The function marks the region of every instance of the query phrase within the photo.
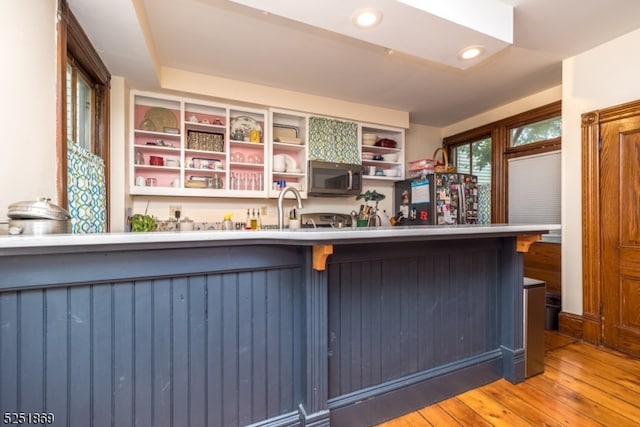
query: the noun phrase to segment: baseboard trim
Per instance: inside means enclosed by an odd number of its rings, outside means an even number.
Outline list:
[[[583,329],[584,327],[584,320],[582,316],[576,314],[565,312],[560,312],[558,318],[559,330],[559,334],[582,340],[584,335]]]
[[[300,404],[298,410],[299,408],[300,420],[300,426],[305,427],[326,427],[330,426],[329,410],[325,410],[310,414],[307,413],[304,405]]]
[[[296,411],[284,414],[246,426],[247,427],[297,427],[301,425],[299,413]]]
[[[485,355],[484,358],[474,358],[467,360],[463,363],[456,363],[444,368],[440,368],[396,381],[388,383],[369,389],[365,392],[338,397],[329,402],[331,425],[341,426],[374,425],[416,410],[456,395],[468,390],[479,387],[501,378],[503,370],[503,358],[498,350]]]

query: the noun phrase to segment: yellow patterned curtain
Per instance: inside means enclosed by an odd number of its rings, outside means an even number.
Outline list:
[[[328,161],[339,163],[346,163],[359,164],[361,163],[357,137],[357,124],[352,122],[320,117],[309,117],[309,159]]]

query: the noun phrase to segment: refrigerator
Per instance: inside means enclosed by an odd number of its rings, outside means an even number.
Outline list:
[[[478,200],[477,177],[473,175],[456,173],[433,173],[396,182],[394,186],[394,210],[396,225],[404,226],[413,225],[441,225],[464,224],[476,224],[478,216]]]

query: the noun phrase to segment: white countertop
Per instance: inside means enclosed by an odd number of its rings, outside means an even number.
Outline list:
[[[65,234],[0,236],[0,255],[7,255],[17,249],[64,247],[68,249],[92,247],[97,250],[104,249],[114,245],[126,245],[158,247],[185,246],[208,246],[262,244],[280,244],[301,245],[326,244],[377,241],[381,239],[404,240],[438,240],[450,238],[466,238],[545,233],[552,230],[559,230],[562,226],[555,224],[521,224],[515,225],[494,224],[488,225],[419,226],[393,227],[349,228],[334,229],[328,228],[288,230],[230,231],[157,232],[144,233]]]

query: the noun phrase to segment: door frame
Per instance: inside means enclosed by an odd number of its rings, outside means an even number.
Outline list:
[[[601,124],[634,116],[640,116],[640,100],[582,114],[581,138],[582,156],[582,260],[583,310],[580,331],[574,330],[579,328],[575,319],[567,318],[565,323],[567,331],[580,332],[583,340],[598,345],[602,344],[603,333],[602,308],[603,301],[602,250],[601,227],[600,172],[600,151],[601,139],[600,130]]]

